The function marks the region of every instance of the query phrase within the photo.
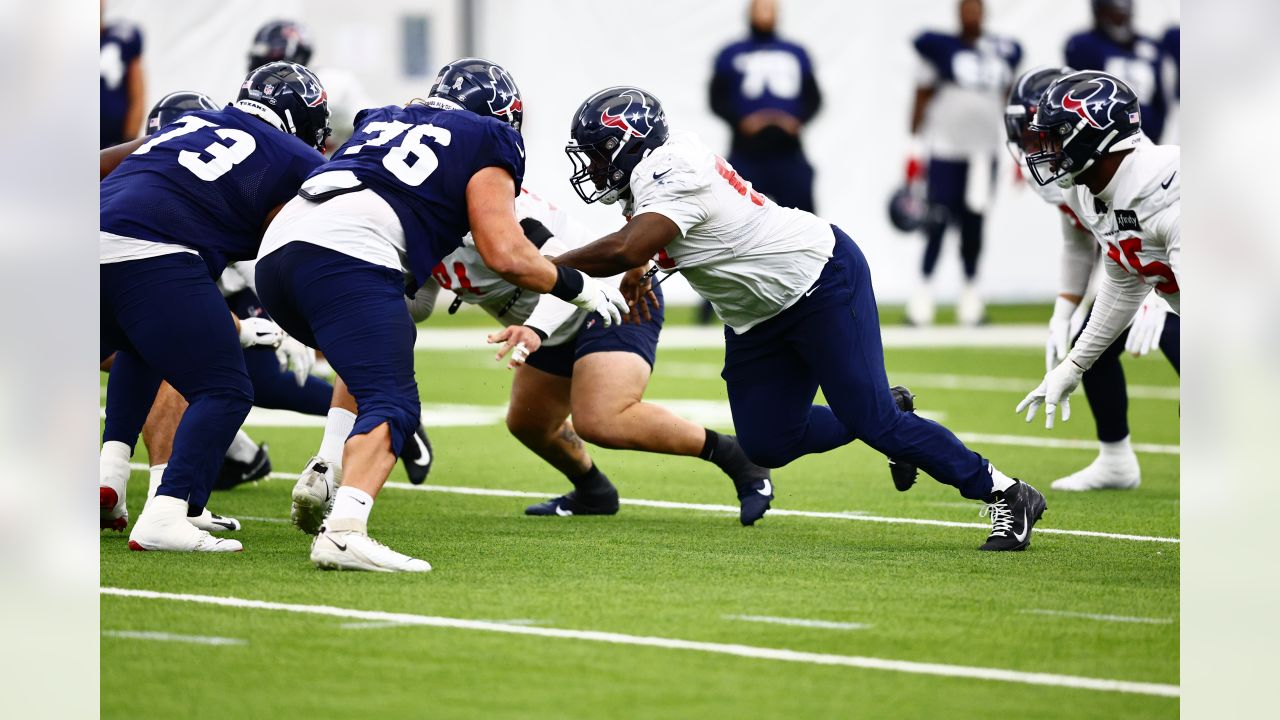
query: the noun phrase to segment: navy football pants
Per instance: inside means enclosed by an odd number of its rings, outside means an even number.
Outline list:
[[[274,320],[289,334],[322,352],[357,400],[358,414],[351,436],[366,434],[385,422],[390,424],[392,454],[399,456],[404,443],[420,424],[420,401],[414,375],[414,345],[418,332],[406,306],[402,273],[306,242],[294,241],[260,259],[256,267],[258,295]]]
[[[1097,359],[1090,369],[1082,375],[1082,384],[1095,420],[1097,436],[1100,442],[1117,442],[1129,436],[1130,432],[1127,420],[1128,400],[1126,381],[1121,361],[1129,331],[1127,328]],[[1176,372],[1180,372],[1180,317],[1170,311],[1166,316],[1159,346]],[[1079,333],[1073,341],[1079,338]]]
[[[939,423],[899,410],[889,393],[876,303],[867,262],[856,244],[836,227],[835,252],[811,289],[798,303],[740,336],[726,327],[725,379],[738,440],[753,462],[768,467],[781,467],[803,455],[828,451],[858,439],[892,459],[910,462],[939,481],[957,487],[965,498],[984,499],[993,493],[987,462]],[[820,386],[830,406],[812,404]]]
[[[118,351],[108,381],[105,440],[118,440],[133,448],[162,379],[168,381],[189,403],[176,431],[171,456],[157,493],[187,501],[190,514],[203,510],[226,451],[253,403],[252,387],[230,313],[203,260],[193,253],[176,253],[148,259],[100,265],[101,330],[103,346]]]

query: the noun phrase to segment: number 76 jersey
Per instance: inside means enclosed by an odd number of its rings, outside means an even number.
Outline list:
[[[1176,146],[1158,146],[1144,140],[1121,164],[1111,182],[1097,199],[1082,185],[1066,189],[1062,192],[1069,207],[1092,233],[1101,246],[1108,276],[1135,289],[1143,282],[1167,299],[1176,312],[1180,312],[1180,290],[1177,278],[1181,260],[1180,229],[1180,148]]]
[[[349,171],[365,186],[382,198],[393,209],[405,233],[407,269],[411,276],[410,293],[430,276],[434,267],[446,255],[461,246],[463,237],[470,231],[465,190],[472,176],[486,167],[504,168],[514,179],[515,194],[519,194],[524,172],[524,147],[518,132],[499,120],[465,111],[412,104],[362,110],[355,118],[355,133],[318,172]]]

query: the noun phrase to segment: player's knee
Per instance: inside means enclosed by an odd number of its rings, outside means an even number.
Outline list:
[[[546,423],[525,413],[520,412],[513,407],[508,412],[506,418],[506,425],[510,434],[528,446],[536,445],[548,439],[554,428],[549,428]]]
[[[754,464],[767,468],[778,468],[787,465],[797,457],[794,445],[778,437],[760,436],[745,436],[740,432],[737,438],[739,444],[748,457]]]
[[[610,449],[627,449],[631,446],[625,435],[619,431],[615,424],[611,423],[600,414],[589,414],[581,419],[575,415],[575,431],[583,440],[599,447]]]

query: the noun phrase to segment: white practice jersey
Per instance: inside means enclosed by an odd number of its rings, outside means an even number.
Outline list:
[[[758,192],[725,161],[713,153],[691,133],[672,133],[669,140],[634,167],[630,181],[632,197],[624,211],[630,217],[649,212],[658,213],[676,223],[681,234],[658,255],[658,266],[667,271],[679,270],[696,292],[709,301],[722,321],[737,333],[743,333],[792,305],[816,280],[833,251],[835,239],[831,225],[808,212],[779,206]]]
[[[435,286],[452,292],[464,302],[479,306],[504,325],[527,325],[543,331],[548,335],[542,346],[562,345],[574,337],[589,313],[549,294],[539,294],[511,284],[485,265],[469,233],[462,246],[445,257],[433,270],[434,284],[428,283],[419,293],[436,292]],[[515,200],[517,219],[532,218],[542,223],[553,235],[540,250],[543,255],[555,256],[587,244],[592,240],[583,226],[561,209],[527,190],[523,190]]]

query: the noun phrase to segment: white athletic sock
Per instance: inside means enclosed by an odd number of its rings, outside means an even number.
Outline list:
[[[993,487],[993,491],[1002,492],[1013,486],[1015,481],[996,468],[993,464],[989,463],[988,466],[990,474],[992,478]]]
[[[366,525],[373,503],[373,498],[363,491],[352,487],[343,486],[338,489],[334,501],[332,508],[326,520],[355,520]]]
[[[343,450],[345,443],[355,424],[356,415],[342,408],[330,408],[327,416],[324,434],[318,455],[322,459],[329,463],[340,467],[342,463]]]
[[[226,458],[242,463],[248,464],[252,462],[256,456],[258,451],[258,445],[243,430],[239,430],[236,435],[226,453]]]
[[[118,441],[108,441],[102,444],[100,456],[100,484],[105,485],[120,493],[127,485],[130,472],[129,462],[131,453],[127,445]]]
[[[150,467],[149,487],[147,497],[149,500],[155,496],[157,490],[161,483],[164,471],[167,467],[167,463],[156,465]]]
[[[1120,460],[1126,460],[1134,455],[1129,436],[1125,436],[1122,440],[1111,442],[1099,442],[1099,455],[1102,460],[1110,462]]]

